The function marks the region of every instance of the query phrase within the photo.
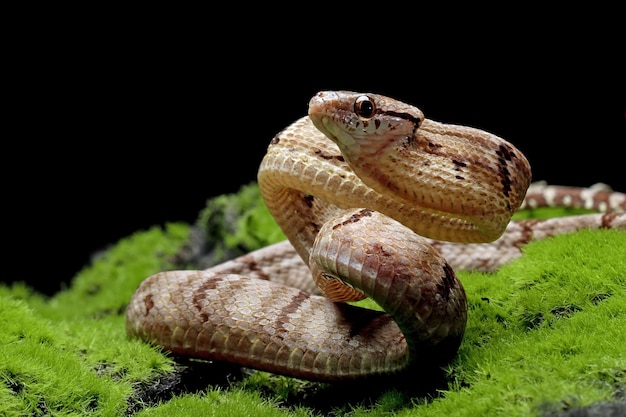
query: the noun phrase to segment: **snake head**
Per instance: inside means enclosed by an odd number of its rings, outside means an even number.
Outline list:
[[[381,95],[368,93],[367,94],[348,91],[322,91],[315,95],[309,102],[309,116],[316,128],[338,145],[344,156],[350,162],[356,162],[361,155],[374,155],[381,152],[387,147],[399,140],[410,141],[417,129],[424,119],[423,113],[417,108]]]

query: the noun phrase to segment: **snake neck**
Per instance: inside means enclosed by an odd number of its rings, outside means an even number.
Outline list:
[[[397,220],[418,234],[432,239],[467,243],[493,240],[505,230],[507,223],[497,222],[493,227],[484,221],[482,225],[461,216],[453,217],[444,210],[412,204],[374,190],[363,182],[354,172],[337,146],[316,129],[309,117],[303,117],[275,137],[270,144],[260,166],[257,178],[261,193],[269,210],[283,231],[304,261],[308,263],[310,249],[323,223],[343,210],[353,208],[368,208],[382,213]],[[487,219],[496,216],[494,210],[489,210],[481,214]],[[464,191],[459,189],[460,196],[465,196]],[[458,196],[454,201],[460,201]]]

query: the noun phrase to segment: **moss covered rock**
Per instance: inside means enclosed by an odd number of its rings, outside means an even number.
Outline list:
[[[178,358],[140,341],[126,338],[123,309],[142,279],[158,271],[177,268],[201,268],[285,238],[268,214],[255,184],[249,184],[238,193],[209,200],[195,225],[175,223],[136,233],[124,239],[76,275],[70,287],[48,299],[21,284],[0,287],[0,416],[77,415],[112,416],[139,415],[188,416],[192,415],[317,416],[327,415],[474,416],[574,416],[600,412],[604,415],[624,415],[626,383],[626,232],[613,230],[583,231],[528,244],[521,258],[491,274],[459,273],[469,299],[469,320],[465,337],[456,359],[439,374],[394,381],[330,385],[305,381],[242,369],[231,365]]]

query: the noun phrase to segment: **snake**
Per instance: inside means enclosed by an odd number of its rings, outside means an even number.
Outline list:
[[[287,239],[203,270],[160,271],[142,281],[126,307],[126,334],[156,345],[174,354],[212,361],[225,361],[249,368],[312,381],[334,382],[417,372],[432,364],[446,364],[456,356],[464,335],[469,310],[465,290],[455,271],[461,269],[491,271],[521,255],[521,248],[529,241],[584,228],[626,228],[626,196],[602,184],[586,188],[549,185],[532,181],[529,161],[517,147],[496,135],[473,127],[442,123],[426,118],[419,108],[384,95],[346,91],[320,91],[309,100],[308,113],[279,132],[270,141],[256,176],[263,200]],[[587,208],[598,212],[552,219],[510,221],[514,213],[520,209],[556,205]],[[365,308],[355,301],[372,299],[380,308]]]

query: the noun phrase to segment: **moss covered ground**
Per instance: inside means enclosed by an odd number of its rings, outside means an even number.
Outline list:
[[[226,365],[177,358],[125,335],[124,309],[134,290],[145,277],[164,269],[202,267],[284,238],[265,209],[254,183],[235,194],[209,200],[196,225],[175,223],[140,231],[122,240],[76,275],[70,287],[49,298],[22,284],[0,285],[0,416],[129,416],[347,416],[529,416],[624,415],[626,394],[626,232],[611,230],[584,231],[531,243],[524,248],[524,256],[492,274],[458,272],[469,298],[469,318],[465,337],[456,359],[436,375],[418,375],[393,381],[346,384],[314,383]]]

